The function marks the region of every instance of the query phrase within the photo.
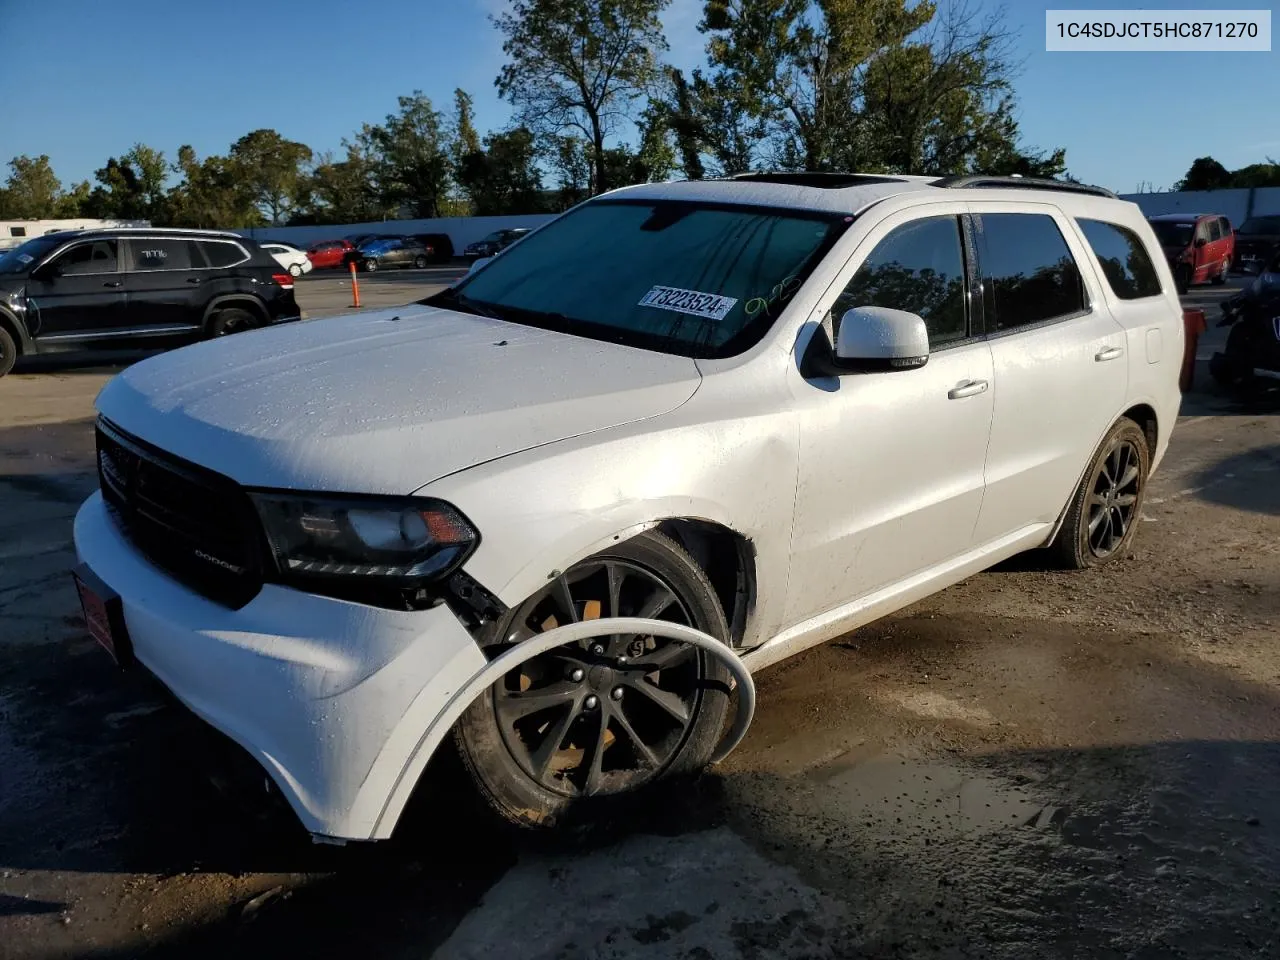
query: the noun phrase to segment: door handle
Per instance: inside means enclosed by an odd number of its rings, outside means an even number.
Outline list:
[[[961,399],[978,395],[983,393],[989,388],[989,382],[985,380],[969,380],[958,385],[947,393],[948,399]]]
[[[186,282],[190,284],[199,284],[202,282],[201,278],[195,277],[189,277]]]
[[[1123,355],[1124,351],[1122,347],[1109,346],[1095,354],[1095,361],[1102,362],[1108,361],[1119,358]]]
[[[108,281],[104,282],[103,286],[109,288],[117,288],[122,285],[122,281]]]

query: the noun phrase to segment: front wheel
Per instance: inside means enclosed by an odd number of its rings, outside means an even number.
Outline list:
[[[416,269],[424,269],[428,264],[428,259],[424,256],[417,256],[414,261],[413,264]]]
[[[0,326],[0,378],[9,373],[13,368],[16,362],[18,350],[14,337],[5,327]]]
[[[1220,272],[1213,278],[1213,284],[1218,285],[1222,285],[1227,281],[1230,264],[1230,257],[1223,260]]]
[[[614,635],[566,645],[525,662],[476,699],[456,725],[453,735],[461,758],[481,796],[503,818],[523,828],[546,828],[588,824],[625,799],[662,781],[699,772],[709,760],[722,732],[729,703],[729,673],[719,660],[690,645],[649,636]],[[686,624],[725,640],[729,631],[714,590],[701,569],[681,547],[661,534],[646,533],[578,563],[510,612],[494,631],[495,645],[486,651],[495,655],[528,638],[562,624],[605,617],[634,616]]]
[[[1062,566],[1078,569],[1096,566],[1113,561],[1125,553],[1134,538],[1144,499],[1150,466],[1150,453],[1146,435],[1138,423],[1122,417],[1111,429],[1100,445],[1069,506],[1065,520],[1051,548]]]

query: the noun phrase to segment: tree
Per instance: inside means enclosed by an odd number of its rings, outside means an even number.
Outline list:
[[[229,160],[254,199],[255,203],[270,223],[274,225],[282,223],[296,206],[300,188],[304,185],[306,177],[304,167],[312,160],[312,150],[304,144],[288,140],[272,129],[259,129],[243,136],[230,147]]]
[[[1280,164],[1268,157],[1267,163],[1255,163],[1232,172],[1230,186],[1239,188],[1260,187],[1275,187],[1280,186]]]
[[[346,159],[336,160],[331,153],[322,155],[314,168],[307,187],[306,217],[313,223],[353,223],[379,220],[384,214],[372,178],[371,161],[357,144],[345,141]]]
[[[660,102],[650,102],[640,125],[641,136],[633,170],[633,178],[627,182],[658,182],[670,179],[676,167],[676,151],[672,144],[669,115]]]
[[[62,194],[61,184],[53,170],[48,156],[44,155],[34,158],[21,154],[11,160],[8,165],[11,171],[4,188],[0,193],[0,216],[10,219],[42,219],[52,217]]]
[[[411,95],[398,97],[399,112],[387,116],[383,126],[365,126],[357,140],[372,160],[379,198],[383,206],[396,210],[404,207],[412,216],[426,218],[438,216],[442,202],[446,199],[451,178],[450,164],[441,115],[420,90]]]
[[[544,148],[546,158],[557,176],[558,210],[566,210],[590,196],[592,161],[588,145],[582,138],[573,136],[554,137],[549,148]]]
[[[56,202],[53,211],[53,218],[60,219],[75,219],[84,215],[84,210],[91,194],[91,186],[87,180],[74,184],[71,189],[63,192]]]
[[[455,110],[452,125],[452,152],[455,163],[459,163],[464,156],[481,151],[481,140],[474,124],[474,108],[471,96],[459,88],[454,91]]]
[[[191,145],[184,145],[178,149],[178,159],[172,170],[184,179],[170,191],[168,198],[171,223],[176,226],[214,229],[259,226],[265,221],[257,205],[258,199],[251,184],[245,182],[239,165],[228,157],[212,156],[200,161]]]
[[[466,153],[458,169],[458,181],[468,194],[474,215],[521,214],[539,212],[543,205],[541,175],[537,166],[537,151],[532,131],[519,127],[510,131],[487,135],[483,148]]]
[[[1209,190],[1226,188],[1238,184],[1233,184],[1233,176],[1222,164],[1211,157],[1206,156],[1194,160],[1183,179],[1174,185],[1176,190]]]
[[[606,168],[605,143],[621,121],[634,118],[635,106],[660,76],[658,55],[667,48],[658,16],[670,0],[513,0],[509,9],[492,20],[504,36],[503,50],[509,59],[495,81],[499,94],[515,106],[517,121],[542,137],[582,136],[587,144],[591,169],[591,192],[600,194],[610,186]]]
[[[701,156],[707,142],[707,137],[696,106],[695,95],[681,71],[675,68],[669,68],[670,93],[666,102],[666,121],[672,132],[680,164],[686,178],[693,180],[702,179],[706,172]]]

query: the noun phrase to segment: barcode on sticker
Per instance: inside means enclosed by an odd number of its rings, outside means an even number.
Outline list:
[[[673,311],[716,320],[722,320],[738,301],[734,298],[691,290],[655,285],[643,296],[638,305]]]

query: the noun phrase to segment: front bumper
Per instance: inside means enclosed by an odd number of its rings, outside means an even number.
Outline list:
[[[426,737],[439,713],[487,663],[479,648],[445,605],[413,613],[378,609],[269,584],[245,607],[233,611],[194,593],[148,563],[113,524],[100,494],[93,494],[76,515],[74,536],[78,557],[122,597],[125,622],[138,660],[197,715],[246,749],[270,775],[307,830],[322,837],[365,840],[388,838],[417,776],[439,736]]]

